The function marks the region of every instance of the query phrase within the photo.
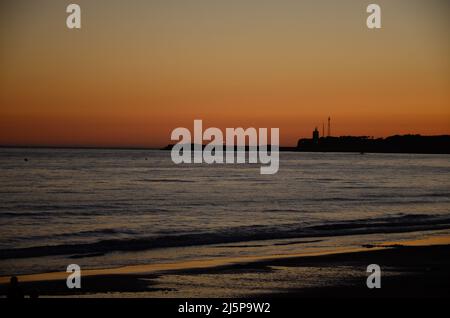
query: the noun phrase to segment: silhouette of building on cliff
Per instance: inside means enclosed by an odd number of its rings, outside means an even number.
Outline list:
[[[368,152],[379,153],[409,153],[450,154],[450,135],[432,136],[410,135],[397,135],[384,138],[375,138],[367,136],[346,136],[334,137],[330,136],[324,137],[319,137],[319,132],[316,128],[313,132],[313,139],[299,139],[297,146],[297,151],[310,152],[353,152],[364,153]]]

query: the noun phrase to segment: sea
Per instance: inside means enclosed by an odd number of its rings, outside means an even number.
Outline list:
[[[450,229],[450,155],[329,153],[281,152],[279,173],[272,175],[260,175],[260,164],[173,164],[169,150],[0,148],[0,276],[62,271],[70,264],[79,264],[83,269],[114,268],[129,265],[174,263],[193,260],[275,255],[286,255],[317,251],[330,251],[339,247],[358,246],[389,241],[396,242],[445,233]]]

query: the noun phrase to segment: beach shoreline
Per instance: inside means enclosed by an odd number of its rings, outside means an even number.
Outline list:
[[[67,272],[47,273],[19,276],[19,280],[23,289],[39,291],[40,297],[160,297],[187,298],[206,297],[323,297],[369,297],[373,296],[386,297],[450,297],[450,236],[438,237],[406,242],[387,242],[383,244],[367,245],[357,249],[347,249],[301,255],[279,255],[236,258],[237,259],[192,261],[180,263],[130,266],[108,269],[87,270],[82,272],[82,286],[80,290],[66,288]],[[382,270],[382,288],[375,290],[367,289],[366,282],[368,274],[366,269],[369,264],[379,264]],[[4,295],[9,277],[0,277],[0,294]],[[264,275],[264,280],[258,280]]]

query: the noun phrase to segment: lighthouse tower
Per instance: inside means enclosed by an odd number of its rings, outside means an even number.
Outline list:
[[[318,144],[319,142],[319,131],[317,127],[316,127],[314,131],[313,132],[313,144]]]

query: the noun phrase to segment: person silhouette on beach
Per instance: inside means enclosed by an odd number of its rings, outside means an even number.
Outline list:
[[[7,296],[8,299],[15,300],[23,299],[24,298],[24,294],[22,289],[19,284],[18,278],[16,276],[12,276],[10,280],[10,283],[8,287]]]

